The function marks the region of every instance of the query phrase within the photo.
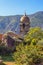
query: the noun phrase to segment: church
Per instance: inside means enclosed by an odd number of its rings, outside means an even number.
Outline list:
[[[28,16],[27,16],[25,12],[25,16],[24,14],[20,19],[19,28],[20,26],[19,33],[20,34],[16,34],[15,32],[10,31],[4,34],[2,38],[2,43],[4,43],[9,47],[13,47],[15,42],[19,42],[18,43],[22,42],[24,35],[26,35],[29,30],[30,26],[30,20]]]

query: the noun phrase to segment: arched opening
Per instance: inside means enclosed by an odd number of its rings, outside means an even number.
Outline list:
[[[23,22],[23,30],[25,28],[25,24]]]

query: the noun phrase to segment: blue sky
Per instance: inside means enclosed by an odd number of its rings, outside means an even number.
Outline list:
[[[4,15],[3,16],[9,15],[13,15],[24,14],[25,10],[27,14],[32,14],[38,11],[43,11],[43,0],[0,0],[0,16]]]

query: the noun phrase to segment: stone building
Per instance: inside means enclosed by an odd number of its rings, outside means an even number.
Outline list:
[[[5,46],[13,51],[16,47],[18,44],[22,42],[22,40],[21,36],[20,36],[15,33],[11,31],[6,33],[5,33],[2,38],[2,44],[6,45]]]

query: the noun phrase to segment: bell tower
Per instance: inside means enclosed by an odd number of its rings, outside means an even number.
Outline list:
[[[30,25],[30,20],[28,16],[27,16],[25,12],[25,15],[21,17],[20,22],[20,35],[23,36],[29,31]]]

